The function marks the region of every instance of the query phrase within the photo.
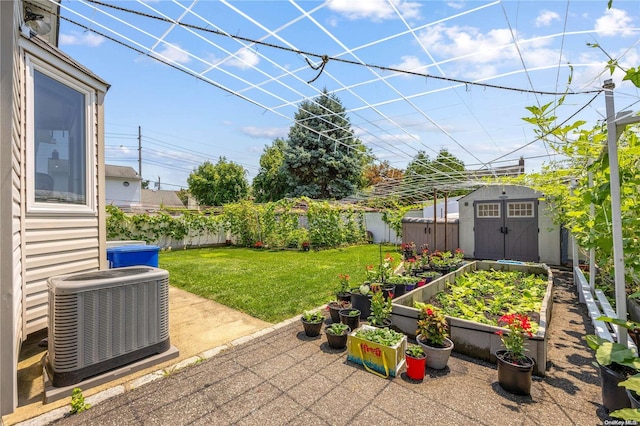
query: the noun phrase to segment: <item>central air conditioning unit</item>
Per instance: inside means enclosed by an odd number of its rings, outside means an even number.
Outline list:
[[[48,282],[49,292],[49,324],[47,369],[54,387],[68,386],[105,372],[139,360],[146,357],[164,352],[170,348],[168,311],[169,272],[161,269],[143,266],[133,266],[50,278]]]

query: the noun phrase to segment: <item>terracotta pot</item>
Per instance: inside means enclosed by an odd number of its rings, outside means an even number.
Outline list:
[[[496,354],[498,369],[498,383],[504,390],[517,395],[530,395],[532,373],[535,362],[532,358],[526,356],[526,363],[522,365],[517,364],[506,361],[504,357],[507,350],[498,350]]]

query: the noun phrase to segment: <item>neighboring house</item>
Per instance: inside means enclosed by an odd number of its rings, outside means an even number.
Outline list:
[[[109,86],[106,82],[57,49],[59,4],[45,0],[1,0],[0,5],[0,227],[0,389],[0,410],[2,415],[13,412],[17,404],[17,366],[21,345],[30,333],[47,328],[48,308],[47,280],[52,276],[107,268],[106,243],[104,164],[104,122],[103,101]],[[40,15],[50,26],[47,34],[38,37],[26,26],[27,11]],[[29,21],[29,25],[38,24],[39,19]]]
[[[164,208],[179,208],[184,209],[185,207],[175,191],[167,190],[157,190],[141,189],[141,208],[146,211],[155,211]]]
[[[141,178],[132,167],[127,166],[105,165],[105,181],[106,203],[109,205],[115,205],[125,211],[130,211],[139,209],[141,204]]]

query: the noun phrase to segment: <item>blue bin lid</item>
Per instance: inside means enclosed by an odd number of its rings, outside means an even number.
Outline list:
[[[152,245],[125,245],[123,246],[119,246],[115,247],[107,248],[107,253],[119,253],[134,252],[155,251],[159,251],[159,247]]]

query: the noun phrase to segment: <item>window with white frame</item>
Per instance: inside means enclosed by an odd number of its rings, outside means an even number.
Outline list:
[[[28,108],[28,154],[27,187],[30,194],[30,211],[93,211],[94,181],[90,172],[94,169],[93,158],[95,136],[91,132],[93,125],[93,92],[91,88],[61,73],[31,57],[28,61],[29,76],[28,87],[28,99],[31,103]]]
[[[499,218],[501,214],[500,209],[500,203],[479,203],[476,205],[477,211],[477,218]]]
[[[528,218],[534,217],[534,202],[508,202],[507,214],[509,218],[519,217]]]

